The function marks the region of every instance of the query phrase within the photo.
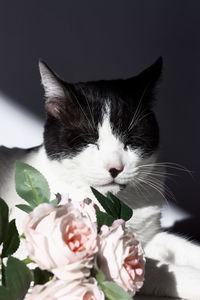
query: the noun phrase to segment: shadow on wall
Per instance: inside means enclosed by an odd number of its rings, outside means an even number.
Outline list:
[[[43,127],[43,122],[33,114],[25,109],[25,108],[17,104],[1,93],[0,94],[0,106],[1,110],[0,115],[0,144],[10,148],[14,147],[25,148],[29,148],[38,145],[42,143]]]

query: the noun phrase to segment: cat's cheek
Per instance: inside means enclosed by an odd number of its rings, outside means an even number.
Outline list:
[[[90,170],[96,170],[97,173],[98,171],[98,170],[102,169],[102,162],[101,160],[99,151],[95,145],[90,145],[92,146],[89,146],[75,158],[76,164],[78,165],[79,171],[83,174],[87,175],[88,172],[90,172]]]

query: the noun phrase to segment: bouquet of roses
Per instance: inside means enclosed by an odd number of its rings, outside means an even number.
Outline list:
[[[127,230],[125,224],[132,216],[132,210],[111,193],[104,196],[96,190],[92,189],[94,195],[104,210],[103,212],[89,198],[82,201],[71,200],[65,195],[57,194],[54,200],[50,201],[50,191],[47,181],[40,172],[25,163],[17,162],[15,178],[17,194],[28,203],[17,206],[28,213],[24,228],[24,234],[20,237],[24,239],[29,257],[23,261],[11,256],[19,247],[20,241],[14,220],[8,222],[8,208],[5,202],[0,198],[0,225],[1,263],[1,276],[0,299],[18,300],[22,299],[31,300],[62,300],[66,299],[75,300],[93,300],[106,299],[115,300],[119,299],[130,300],[135,293],[142,287],[144,279],[144,269],[145,261],[143,249],[132,233]],[[29,269],[28,265],[33,262],[37,265],[34,269]]]

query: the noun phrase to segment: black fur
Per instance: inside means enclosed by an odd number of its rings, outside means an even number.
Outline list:
[[[107,100],[111,103],[111,114],[110,119],[114,133],[120,137],[124,144],[124,148],[130,147],[135,149],[140,148],[144,156],[149,156],[157,149],[159,141],[159,129],[152,109],[152,105],[154,98],[154,93],[157,82],[160,77],[162,66],[162,58],[159,58],[153,65],[135,77],[124,80],[112,80],[70,84],[65,82],[60,79],[48,68],[49,71],[56,79],[60,88],[64,90],[65,96],[61,99],[56,97],[48,98],[46,102],[47,117],[44,134],[44,143],[48,156],[52,159],[61,159],[64,157],[72,157],[76,155],[85,147],[89,144],[96,144],[98,139],[98,124],[102,123],[103,115],[103,109]],[[128,129],[134,115],[137,114],[137,121],[129,131]]]

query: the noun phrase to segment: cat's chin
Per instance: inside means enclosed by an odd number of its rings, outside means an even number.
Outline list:
[[[110,184],[100,185],[95,187],[98,191],[104,194],[108,193],[106,192],[112,192],[110,193],[116,194],[120,191],[124,189],[126,186],[127,185],[123,185],[115,183],[108,183]]]

